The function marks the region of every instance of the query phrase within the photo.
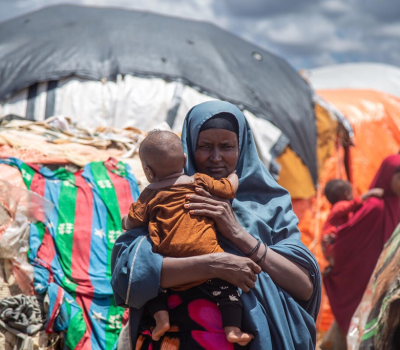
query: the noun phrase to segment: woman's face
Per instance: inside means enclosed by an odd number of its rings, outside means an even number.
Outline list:
[[[396,195],[400,197],[400,172],[398,172],[394,174],[391,181],[391,188],[392,192],[396,194]]]
[[[236,133],[222,129],[209,129],[204,131],[200,132],[197,143],[195,154],[195,160],[197,171],[208,175],[216,179],[220,179],[227,176],[235,170],[238,159],[238,139]]]

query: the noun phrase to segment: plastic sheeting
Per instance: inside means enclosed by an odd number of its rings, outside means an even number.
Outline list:
[[[0,180],[0,201],[2,206],[9,214],[9,222],[3,224],[2,229],[3,232],[0,238],[0,259],[10,259],[13,268],[13,272],[22,293],[31,295],[33,291],[31,283],[33,282],[33,268],[28,262],[27,255],[29,248],[29,242],[30,222],[44,221],[46,216],[46,212],[53,209],[54,205],[42,197],[28,190],[13,186],[6,181]]]
[[[321,177],[324,167],[325,161],[335,152],[335,143],[338,138],[338,126],[341,125],[346,136],[349,137],[353,133],[351,127],[345,119],[339,112],[335,110],[320,98],[316,97],[315,111],[317,131],[317,148],[318,176]],[[283,153],[277,158],[277,162],[281,165],[281,169],[278,183],[288,190],[294,200],[307,200],[314,196],[316,192],[309,170],[301,160],[291,148],[287,147]]]
[[[318,91],[318,94],[342,112],[353,127],[354,131],[354,147],[350,147],[349,152],[349,171],[350,179],[354,186],[357,193],[362,193],[366,191],[372,179],[379,167],[383,159],[390,154],[397,154],[400,149],[400,99],[387,94],[369,90],[353,90],[346,89],[342,90],[326,90]]]
[[[103,83],[75,78],[62,79],[54,92],[55,96],[55,115],[67,115],[74,122],[79,123],[79,127],[74,128],[70,125],[71,130],[65,130],[72,135],[84,128],[94,130],[100,126],[126,128],[132,127],[148,132],[166,122],[174,132],[181,132],[184,119],[188,112],[194,105],[214,99],[188,86],[177,82],[170,82],[157,78],[149,79],[126,75],[123,80],[120,76],[116,82],[107,81]],[[245,115],[251,125],[259,154],[265,165],[277,177],[279,173],[279,166],[274,159],[280,154],[289,142],[288,138],[282,134],[281,130],[265,119],[258,118],[248,111],[244,110]],[[0,116],[10,115],[25,116],[28,93],[28,88],[20,92],[0,107]],[[48,83],[40,83],[35,104],[35,119],[43,122],[46,127],[50,120],[45,119],[47,91],[45,87]],[[13,146],[26,143],[22,137],[22,140],[12,128],[3,136]],[[52,145],[53,148],[63,148],[55,153],[60,157],[69,158],[64,154],[68,149],[61,145]],[[36,147],[40,151],[39,142],[32,142],[32,147]],[[103,138],[112,139],[106,129]],[[80,166],[90,161],[87,160]]]
[[[209,23],[192,21],[149,13],[107,8],[95,8],[65,5],[46,8],[0,24],[0,101],[10,98],[12,94],[29,87],[25,115],[34,116],[31,112],[35,108],[34,97],[45,89],[50,98],[46,100],[46,110],[50,110],[57,99],[57,86],[60,79],[71,76],[100,81],[116,80],[119,74],[161,78],[191,86],[210,95],[233,103],[272,123],[282,131],[290,141],[292,149],[297,153],[310,170],[315,183],[317,179],[316,156],[316,131],[311,88],[286,61],[264,50]],[[108,109],[107,101],[120,98],[125,99],[126,95],[135,94],[141,110],[147,110],[150,101],[153,107],[150,111],[158,115],[155,111],[158,105],[163,111],[165,106],[156,103],[164,94],[141,94],[142,89],[137,90],[135,86],[129,86],[111,99],[101,100],[100,109]],[[99,92],[90,96],[76,85],[77,94],[87,94],[85,102],[98,100]],[[126,108],[129,104],[122,104],[114,110],[115,119],[119,118],[118,113]],[[167,89],[163,92],[169,96],[168,102],[179,89]],[[98,118],[91,114],[79,114],[81,119]],[[44,88],[37,82],[46,82]],[[147,122],[152,117],[147,113]],[[95,88],[106,93],[105,89]]]
[[[40,196],[28,190],[13,186],[8,182],[0,179],[0,199],[3,205],[5,205],[15,221],[15,215],[23,215],[31,222],[45,221],[46,213],[54,208],[54,204]]]

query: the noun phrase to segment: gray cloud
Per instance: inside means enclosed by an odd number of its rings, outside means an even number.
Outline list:
[[[373,0],[322,0],[317,2],[310,0],[288,0],[284,1],[266,0],[138,0],[64,0],[0,0],[0,21],[49,5],[60,3],[71,3],[84,5],[109,6],[150,11],[197,20],[209,21],[263,48],[282,56],[298,69],[309,68],[337,63],[366,61],[379,62],[400,66],[400,1],[396,0],[377,1]]]
[[[289,9],[283,13],[280,7],[272,17],[255,16],[251,18],[246,15],[236,17],[234,21],[228,22],[228,29],[240,35],[242,27],[246,38],[283,56],[298,69],[353,61],[358,62],[365,61],[386,63],[400,66],[400,45],[394,41],[399,39],[400,33],[400,15],[389,16],[388,5],[395,15],[400,10],[400,2],[393,1],[383,2],[354,0],[350,1],[329,0],[315,3],[311,7],[309,2],[297,4],[296,11]],[[269,7],[264,4],[263,10]],[[395,18],[399,20],[388,21]]]
[[[213,6],[216,12],[222,12],[227,15],[235,17],[246,17],[257,18],[262,17],[267,18],[283,14],[306,11],[315,2],[311,0],[304,0],[300,1],[294,0],[279,1],[271,0],[219,0],[213,2]]]
[[[373,14],[378,19],[383,21],[400,21],[400,2],[397,0],[386,0],[382,1],[370,0],[350,0],[354,4],[354,8],[365,13]]]

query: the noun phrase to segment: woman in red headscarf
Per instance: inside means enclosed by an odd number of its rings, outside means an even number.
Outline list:
[[[392,234],[400,219],[400,155],[394,155],[386,158],[383,162],[369,188],[381,188],[385,190],[383,198],[370,197],[363,206],[348,222],[337,229],[334,252],[335,265],[331,274],[323,279],[334,316],[342,331],[347,334],[351,318],[361,300],[379,256],[386,242]]]

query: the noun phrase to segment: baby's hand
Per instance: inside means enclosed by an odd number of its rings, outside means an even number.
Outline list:
[[[328,266],[323,270],[321,274],[322,274],[323,277],[327,277],[328,276],[332,273],[333,267],[329,265],[330,266]]]
[[[126,225],[126,220],[127,222],[128,218],[126,214],[123,218],[122,216],[121,225],[123,230],[127,230],[128,229]]]
[[[364,200],[366,200],[368,198],[373,197],[382,198],[384,194],[384,190],[380,188],[373,188],[368,191],[363,195],[360,197]]]
[[[236,170],[233,171],[233,172],[229,174],[227,178],[231,183],[235,191],[236,193],[239,185],[239,181],[238,177],[236,173]]]
[[[334,243],[335,239],[335,235],[333,234],[328,234],[324,236],[323,236],[322,240],[326,245],[330,245],[330,244]]]

